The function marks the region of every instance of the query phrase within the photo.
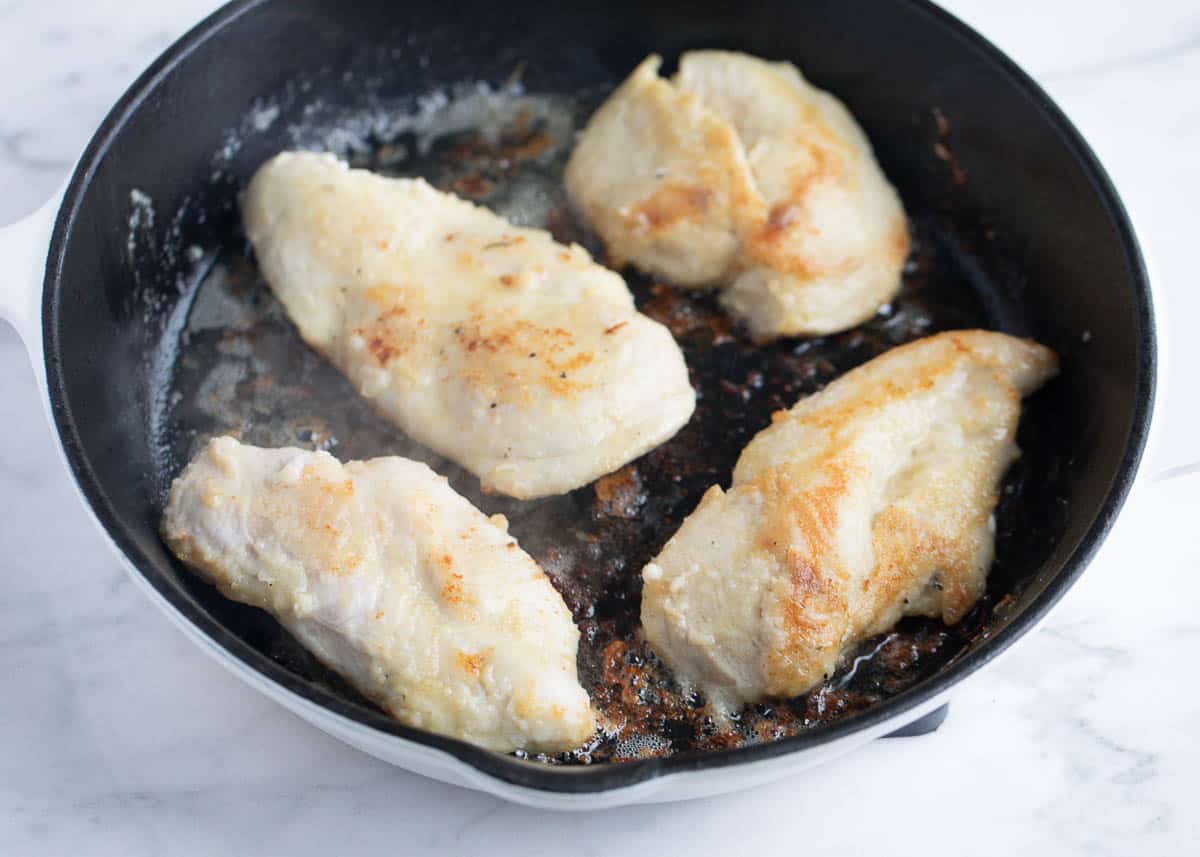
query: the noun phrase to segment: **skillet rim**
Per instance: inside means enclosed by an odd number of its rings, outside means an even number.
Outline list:
[[[340,699],[330,691],[299,678],[234,635],[193,601],[138,549],[135,538],[121,524],[85,454],[75,419],[66,398],[58,311],[65,252],[83,200],[98,165],[113,146],[119,133],[161,81],[200,45],[246,13],[272,0],[233,0],[203,19],[165,50],[121,96],[92,137],[72,175],[54,223],[43,282],[42,315],[46,383],[54,424],[73,479],[102,527],[129,563],[178,615],[241,664],[306,701],[358,725],[441,751],[500,783],[552,794],[594,794],[623,789],[670,774],[708,770],[775,758],[827,744],[890,721],[903,726],[906,714],[943,695],[954,685],[976,672],[1035,627],[1084,571],[1113,524],[1132,487],[1149,433],[1155,400],[1158,340],[1148,273],[1133,227],[1109,176],[1078,130],[1036,82],[993,44],[956,17],[927,0],[895,0],[923,16],[930,26],[943,26],[992,65],[1043,114],[1099,196],[1119,235],[1135,296],[1138,361],[1131,426],[1120,464],[1090,526],[1049,582],[1020,615],[978,647],[944,667],[939,674],[860,713],[787,738],[722,751],[685,753],[668,757],[594,766],[555,766],[496,753],[459,740],[404,726],[380,712]]]

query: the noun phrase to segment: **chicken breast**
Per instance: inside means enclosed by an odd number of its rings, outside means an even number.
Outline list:
[[[652,55],[609,97],[590,120],[569,159],[563,180],[573,206],[604,241],[611,262],[618,267],[631,263],[645,271],[684,286],[711,286],[729,279],[736,265],[740,243],[739,220],[763,204],[736,129],[692,94],[658,75],[661,59]]]
[[[577,680],[576,657],[579,633],[562,599],[538,565],[508,535],[503,517],[487,518],[424,464],[397,457],[342,464],[326,452],[256,448],[225,437],[212,440],[173,483],[162,524],[163,538],[178,557],[228,597],[270,612],[314,655],[403,723],[504,752],[520,749],[551,752],[575,749],[594,733],[589,697]]]
[[[642,619],[647,639],[684,685],[700,688],[721,709],[769,697],[792,697],[810,689],[832,674],[842,654],[866,637],[885,632],[905,614],[938,617],[951,624],[962,618],[981,596],[993,557],[993,512],[1002,475],[1018,454],[1015,438],[1022,399],[1058,371],[1054,353],[1033,342],[981,330],[944,333],[898,347],[847,374],[775,418],[741,453],[728,492],[714,485],[660,553],[643,571]]]
[[[566,187],[574,206],[605,242],[612,257],[684,286],[720,286],[724,305],[760,340],[799,334],[824,334],[845,330],[870,317],[897,292],[910,241],[902,203],[877,164],[866,136],[839,100],[807,83],[795,66],[724,51],[685,52],[671,81],[658,78],[659,58],[651,55],[591,119],[567,166]]]
[[[258,170],[243,200],[244,221],[264,275],[306,341],[327,356],[377,408],[413,438],[478,474],[485,488],[524,499],[566,492],[616,469],[671,437],[691,416],[695,400],[681,352],[666,328],[638,313],[623,279],[593,262],[583,248],[558,244],[544,231],[515,227],[488,210],[435,190],[420,179],[390,179],[350,168],[329,155],[285,152]]]

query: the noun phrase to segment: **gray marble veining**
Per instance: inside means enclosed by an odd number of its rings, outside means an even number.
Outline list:
[[[1105,855],[1191,853],[1200,841],[1200,692],[1188,677],[1200,654],[1200,542],[1193,535],[1200,513],[1200,474],[1144,486],[1095,563],[1042,630],[957,694],[951,719],[932,737],[876,743],[837,763],[765,789],[691,804],[628,808],[589,816],[544,814],[418,778],[341,746],[255,694],[199,653],[134,589],[90,523],[58,462],[22,347],[10,330],[0,327],[0,499],[0,811],[0,855],[437,854],[890,853]],[[1190,250],[1200,225],[1195,204],[1200,174],[1200,7],[1191,0],[1154,0],[1134,6],[1120,0],[962,0],[949,5],[1037,75],[1090,138],[1134,211],[1168,299],[1177,391],[1200,360],[1185,321],[1200,314]],[[208,0],[98,4],[60,0],[0,0],[0,224],[20,217],[52,192],[115,97],[168,42],[214,7]],[[1169,406],[1166,432],[1151,466],[1161,470],[1200,459],[1200,404],[1185,391]]]

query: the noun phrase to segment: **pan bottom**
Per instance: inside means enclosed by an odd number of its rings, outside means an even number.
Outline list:
[[[1024,454],[1007,475],[996,516],[997,556],[985,598],[954,628],[932,620],[906,619],[891,632],[864,642],[824,685],[798,698],[747,707],[729,722],[718,722],[701,695],[684,695],[645,643],[639,628],[641,572],[713,483],[726,487],[743,446],[771,421],[769,416],[889,348],[941,330],[979,326],[1025,333],[1020,305],[983,275],[971,249],[988,235],[968,233],[940,212],[915,212],[912,221],[913,246],[900,295],[869,322],[844,334],[757,345],[719,307],[712,293],[681,290],[625,270],[640,310],[669,327],[686,354],[698,401],[693,419],[675,438],[622,469],[570,494],[529,502],[482,494],[474,476],[408,439],[373,411],[336,370],[302,342],[263,280],[242,235],[230,232],[185,302],[159,351],[171,355],[152,421],[158,457],[159,510],[170,481],[209,437],[229,433],[251,444],[325,449],[345,460],[397,454],[427,462],[487,514],[505,514],[512,532],[552,578],[582,629],[578,666],[603,724],[599,737],[581,751],[540,759],[553,764],[590,764],[727,748],[782,738],[844,718],[915,686],[990,633],[1065,528],[1066,506],[1058,497],[1060,462],[1041,395],[1027,406],[1018,438]],[[579,241],[603,259],[597,243],[581,231],[567,210],[559,181],[575,134],[599,98],[539,97],[474,89],[362,134],[309,141],[338,151],[356,164],[393,175],[422,175],[437,187],[475,200],[524,225],[544,226],[561,241]],[[245,641],[307,681],[324,686],[355,705],[372,705],[319,663],[265,613],[226,600],[198,579],[185,583],[200,602]]]

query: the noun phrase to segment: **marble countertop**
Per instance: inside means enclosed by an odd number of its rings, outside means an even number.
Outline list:
[[[1192,853],[1200,841],[1200,693],[1190,676],[1200,659],[1200,539],[1200,475],[1148,482],[1138,491],[1096,562],[1047,622],[997,665],[959,690],[943,729],[928,737],[876,742],[831,765],[756,791],[686,804],[636,807],[588,815],[548,814],[422,779],[342,746],[248,689],[193,647],[136,591],[91,525],[58,461],[20,342],[0,324],[0,422],[7,427],[0,465],[0,855],[422,854],[681,853],[920,853],[1100,855]],[[1200,188],[1200,9],[1192,0],[1114,0],[955,0],[948,7],[988,35],[1044,84],[1093,143],[1135,214],[1170,304],[1174,392],[1149,470],[1160,473],[1200,459],[1200,408],[1184,381],[1200,361],[1200,346],[1182,322],[1200,314],[1200,290],[1193,289],[1191,252],[1200,224],[1194,200]],[[209,0],[129,0],[121,4],[58,0],[0,0],[0,224],[18,219],[51,193],[113,100],[160,50],[215,5]]]

